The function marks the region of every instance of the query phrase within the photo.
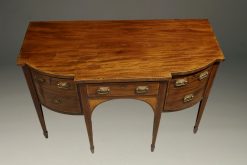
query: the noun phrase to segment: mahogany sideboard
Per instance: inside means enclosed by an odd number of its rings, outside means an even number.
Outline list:
[[[17,60],[17,64],[22,67],[45,138],[49,138],[42,109],[42,106],[57,112],[74,115],[84,115],[85,122],[87,129],[91,152],[94,152],[92,121],[91,119],[92,113],[96,106],[108,100],[119,98],[131,98],[141,100],[149,104],[152,108],[154,116],[151,151],[155,150],[154,149],[161,116],[162,112],[171,112],[185,109],[194,105],[199,102],[199,108],[193,131],[196,133],[203,113],[216,72],[220,62],[224,60],[224,56],[221,50],[208,20],[206,19],[176,19],[172,20],[104,20],[100,21],[94,20],[72,21],[48,21],[30,22]]]

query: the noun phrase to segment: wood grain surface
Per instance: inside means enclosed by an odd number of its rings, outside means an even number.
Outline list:
[[[186,20],[138,20],[104,21],[59,21],[37,22],[31,22],[27,30],[24,41],[16,63],[22,66],[26,64],[35,69],[44,72],[48,74],[67,77],[74,77],[74,81],[87,82],[113,82],[136,81],[152,81],[169,79],[172,75],[187,74],[207,66],[216,61],[225,60],[208,20],[204,19],[194,19]]]

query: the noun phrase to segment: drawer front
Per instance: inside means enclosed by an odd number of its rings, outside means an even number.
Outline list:
[[[192,106],[201,100],[204,92],[205,87],[201,87],[197,88],[186,88],[179,90],[170,90],[168,91],[169,93],[166,100],[165,107],[164,109],[168,111],[174,111],[184,109]]]
[[[39,97],[42,104],[51,109],[58,112],[72,114],[82,114],[80,107],[79,99],[77,95],[71,95],[69,94],[65,95],[62,93],[60,93],[45,89],[42,89],[42,90],[38,92]]]
[[[115,83],[95,84],[88,84],[87,87],[87,93],[89,97],[94,97],[113,96],[135,96],[152,95],[156,95],[158,94],[159,84],[154,82],[139,82],[137,83]]]
[[[59,78],[48,76],[36,71],[32,70],[32,75],[33,79],[41,104],[55,111],[63,113],[74,114],[82,114],[80,107],[79,99],[76,86],[73,80],[64,78]]]
[[[202,99],[205,89],[207,82],[211,69],[210,67],[200,72],[185,76],[180,76],[176,77],[171,80],[167,91],[167,95],[165,104],[164,109],[166,111],[174,111],[179,110],[190,107],[198,102]]]
[[[60,92],[73,93],[77,92],[76,91],[76,85],[72,79],[61,78],[51,77],[43,74],[36,71],[32,71],[32,73],[33,79],[35,84],[43,88]]]

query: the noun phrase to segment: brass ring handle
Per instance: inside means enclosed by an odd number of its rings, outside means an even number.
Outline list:
[[[52,101],[56,104],[61,104],[62,102],[62,100],[60,99],[55,99]]]
[[[209,73],[207,72],[209,71],[206,71],[202,72],[199,76],[199,80],[202,80],[207,77]]]
[[[190,95],[185,95],[184,97],[184,101],[185,103],[193,100],[194,96],[193,94],[188,94]]]
[[[43,78],[39,77],[35,80],[40,83],[44,83],[45,81],[45,79]]]
[[[65,89],[69,89],[71,85],[69,84],[71,83],[65,82],[58,82],[57,85],[58,88]]]
[[[176,88],[177,87],[184,86],[189,82],[185,79],[177,79],[175,83]]]
[[[108,87],[99,87],[97,90],[97,94],[104,95],[111,93],[110,92],[110,88]]]
[[[143,94],[147,93],[149,89],[148,86],[138,86],[136,89],[136,93],[139,94]]]

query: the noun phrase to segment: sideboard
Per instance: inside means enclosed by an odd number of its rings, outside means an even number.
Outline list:
[[[154,114],[151,151],[155,149],[155,144],[162,112],[172,112],[185,109],[199,103],[199,107],[193,131],[196,133],[218,68],[220,63],[224,60],[224,56],[215,37],[212,27],[207,19],[172,19],[170,20],[93,20],[71,21],[40,21],[30,22],[19,54],[17,60],[17,64],[22,67],[40,123],[42,127],[44,136],[48,139],[48,133],[43,115],[42,106],[44,106],[51,110],[61,113],[73,115],[84,115],[90,146],[91,152],[94,153],[93,134],[93,127],[91,118],[93,111],[97,105],[109,100],[121,98],[127,98],[140,100],[145,102],[151,106]]]

